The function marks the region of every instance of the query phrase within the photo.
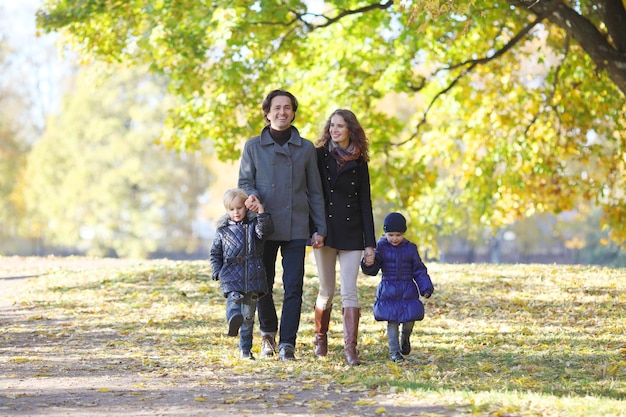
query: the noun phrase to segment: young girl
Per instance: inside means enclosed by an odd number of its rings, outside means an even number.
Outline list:
[[[226,316],[228,323],[228,335],[233,337],[240,333],[241,358],[246,359],[254,359],[251,351],[253,326],[257,300],[268,292],[266,274],[263,262],[263,240],[273,229],[273,223],[269,213],[265,213],[263,205],[259,202],[257,206],[257,214],[246,209],[245,202],[248,196],[244,190],[235,188],[226,191],[223,200],[227,213],[218,220],[216,234],[210,252],[210,261],[212,269],[212,279],[219,280],[226,300]]]
[[[406,219],[399,213],[389,213],[384,220],[384,236],[379,239],[376,246],[374,263],[368,267],[363,261],[360,266],[365,274],[374,276],[382,269],[382,279],[377,289],[376,300],[374,304],[374,318],[378,321],[387,321],[387,334],[391,360],[397,362],[405,360],[403,356],[411,352],[410,339],[414,322],[422,320],[424,316],[424,307],[419,299],[420,293],[426,298],[430,297],[434,290],[433,285],[415,244],[404,238],[404,234],[407,230]],[[402,322],[401,340],[399,342],[399,326]]]

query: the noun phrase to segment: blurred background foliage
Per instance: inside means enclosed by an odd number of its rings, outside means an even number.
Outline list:
[[[153,1],[49,0],[37,5],[28,17],[38,23],[37,43],[54,36],[68,69],[63,76],[46,79],[16,67],[14,57],[25,52],[0,33],[0,64],[4,69],[0,89],[0,254],[85,254],[128,257],[204,257],[211,237],[211,225],[222,211],[221,193],[236,183],[237,163],[244,140],[259,133],[263,124],[260,101],[273,88],[287,88],[299,98],[300,104],[295,123],[305,137],[315,140],[329,112],[339,107],[353,109],[368,132],[372,150],[371,170],[377,232],[387,211],[402,211],[410,220],[409,235],[429,258],[449,262],[564,262],[625,266],[626,219],[625,172],[626,70],[621,65],[626,47],[626,34],[618,24],[626,15],[622,0],[562,2],[486,1],[294,1]],[[57,106],[42,106],[42,90],[23,85],[52,85],[60,92]],[[0,8],[5,23],[12,18]]]

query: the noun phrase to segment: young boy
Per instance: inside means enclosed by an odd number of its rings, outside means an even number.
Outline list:
[[[384,220],[384,235],[378,240],[375,252],[375,260],[371,266],[366,266],[363,261],[360,266],[365,274],[374,276],[382,269],[382,279],[377,289],[376,300],[374,304],[374,318],[378,321],[387,321],[387,333],[391,361],[399,362],[404,360],[403,354],[407,355],[411,352],[410,339],[414,322],[422,320],[424,316],[424,307],[419,299],[420,293],[426,298],[430,297],[435,290],[415,244],[404,238],[404,234],[407,230],[406,219],[399,213],[389,213]],[[402,322],[401,340],[399,342],[399,326]]]
[[[223,200],[227,213],[217,221],[217,231],[210,252],[210,261],[212,269],[212,278],[219,281],[226,300],[226,316],[228,323],[228,335],[233,337],[240,333],[241,359],[255,359],[251,352],[253,335],[252,336],[257,299],[269,292],[263,260],[263,240],[273,229],[273,223],[269,213],[265,213],[263,205],[259,202],[257,206],[257,214],[246,209],[245,202],[248,196],[243,189],[234,188],[226,191]]]

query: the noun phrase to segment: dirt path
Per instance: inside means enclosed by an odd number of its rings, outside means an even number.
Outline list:
[[[301,375],[282,379],[267,375],[261,360],[254,371],[244,375],[229,374],[222,366],[199,364],[183,375],[173,375],[138,364],[128,358],[103,355],[108,344],[115,343],[113,335],[103,332],[95,335],[92,329],[64,331],[65,324],[46,319],[44,311],[29,310],[16,302],[15,294],[28,280],[59,269],[76,271],[97,268],[122,268],[142,261],[80,258],[16,258],[0,257],[0,416],[68,416],[77,417],[122,416],[136,417],[149,416],[240,416],[244,415],[289,416],[329,415],[342,416],[463,416],[459,411],[431,405],[411,396],[362,390],[349,390],[331,383],[316,383]]]

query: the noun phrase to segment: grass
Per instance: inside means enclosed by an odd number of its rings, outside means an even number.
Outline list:
[[[315,384],[334,381],[346,387],[365,386],[370,390],[412,393],[421,399],[476,415],[587,416],[624,416],[626,405],[626,270],[595,267],[544,265],[452,265],[431,263],[427,265],[435,287],[434,297],[425,301],[426,319],[416,324],[412,338],[413,351],[402,364],[389,363],[384,323],[373,321],[371,308],[379,278],[360,276],[360,299],[363,309],[358,349],[364,365],[348,368],[343,358],[340,299],[335,300],[329,336],[329,356],[323,360],[313,359],[313,307],[317,288],[315,265],[307,263],[297,356],[299,360],[286,367],[279,361],[257,361],[253,364],[238,359],[237,339],[225,336],[225,301],[216,282],[211,281],[208,262],[147,263],[121,271],[103,270],[91,272],[54,272],[31,282],[21,297],[23,305],[46,309],[46,318],[60,320],[62,333],[89,333],[91,340],[106,340],[106,349],[94,352],[100,359],[113,361],[117,357],[133,358],[137,369],[151,368],[156,372],[181,375],[200,363],[210,363],[236,373],[267,372],[305,375]],[[258,353],[260,339],[256,334],[254,352]],[[280,282],[275,289],[280,304]],[[61,337],[57,333],[41,337]]]

